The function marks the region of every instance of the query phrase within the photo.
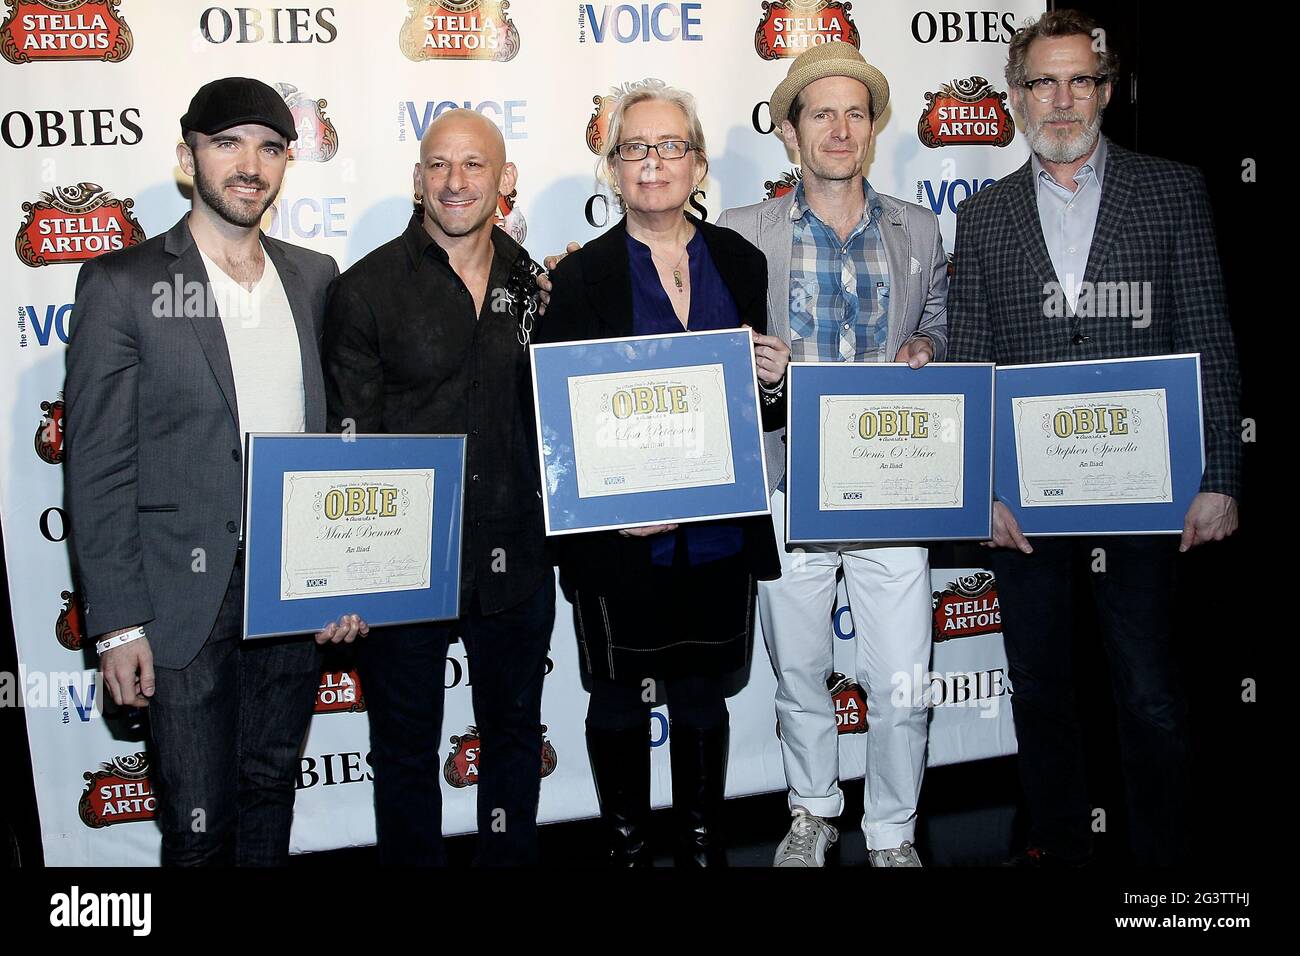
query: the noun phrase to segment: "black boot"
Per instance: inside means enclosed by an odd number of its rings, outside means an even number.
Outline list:
[[[648,867],[653,865],[647,842],[647,832],[650,807],[650,745],[645,727],[639,726],[630,729],[612,730],[588,727],[586,733],[590,758],[601,811],[601,819],[608,845],[608,860],[614,867]]]
[[[673,722],[670,726],[670,748],[674,815],[677,834],[677,866],[728,866],[719,831],[719,821],[724,800],[730,727],[726,724],[706,730],[695,729]]]

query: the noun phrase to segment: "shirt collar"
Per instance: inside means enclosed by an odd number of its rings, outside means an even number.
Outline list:
[[[863,183],[865,201],[862,218],[859,224],[859,228],[870,225],[874,220],[878,220],[881,215],[881,204],[878,196],[864,176]],[[795,187],[794,199],[790,211],[790,219],[794,222],[800,222],[806,214],[817,220],[816,215],[806,203],[803,179]]]
[[[1107,152],[1107,141],[1105,136],[1099,136],[1095,149],[1085,164],[1076,172],[1074,179],[1076,183],[1082,183],[1090,175],[1094,176],[1099,187],[1103,185],[1103,181]],[[1037,153],[1031,153],[1031,168],[1036,186],[1041,185],[1045,178],[1060,187],[1043,165]]]
[[[424,227],[421,213],[417,210],[412,216],[402,237],[413,269],[418,271],[427,255],[432,255],[438,261],[449,267],[449,259],[445,251],[433,238]],[[491,235],[495,257],[510,267],[523,252],[523,248],[499,227],[493,227]]]

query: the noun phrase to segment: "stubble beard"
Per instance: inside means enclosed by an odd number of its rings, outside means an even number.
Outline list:
[[[276,197],[277,193],[270,190],[269,183],[259,177],[247,177],[236,175],[229,180],[228,184],[255,186],[267,190],[266,197],[255,212],[246,204],[237,204],[227,199],[222,191],[222,187],[218,187],[203,174],[197,154],[194,158],[195,171],[194,176],[195,189],[206,205],[210,208],[222,219],[230,224],[244,228],[257,226]]]

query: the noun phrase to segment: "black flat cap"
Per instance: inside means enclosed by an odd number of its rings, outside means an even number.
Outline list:
[[[270,86],[256,79],[244,77],[227,77],[204,84],[194,95],[184,116],[180,120],[182,132],[193,131],[209,135],[240,125],[254,123],[266,126],[281,134],[290,142],[298,137],[291,111],[279,93]]]

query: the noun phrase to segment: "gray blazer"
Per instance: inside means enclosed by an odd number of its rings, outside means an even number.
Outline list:
[[[241,518],[243,462],[234,380],[220,315],[185,314],[189,289],[208,288],[208,276],[185,217],[167,232],[138,245],[88,261],[78,275],[65,388],[65,497],[72,555],[88,636],[145,623],[155,664],[178,669],[194,659],[214,625],[234,567]],[[325,430],[325,400],[319,353],[327,286],[339,272],[333,258],[264,236],[262,244],[281,277],[297,328],[308,432]],[[204,313],[195,296],[188,312]]]
[[[877,193],[882,207],[881,233],[891,277],[891,290],[886,353],[890,361],[907,339],[923,334],[934,342],[935,360],[943,360],[947,345],[947,261],[937,218],[929,209]],[[722,212],[717,224],[732,229],[758,247],[767,257],[769,333],[789,343],[790,270],[792,253],[793,223],[789,215],[795,199],[793,191],[779,198]],[[785,474],[785,429],[764,433],[770,493]]]

